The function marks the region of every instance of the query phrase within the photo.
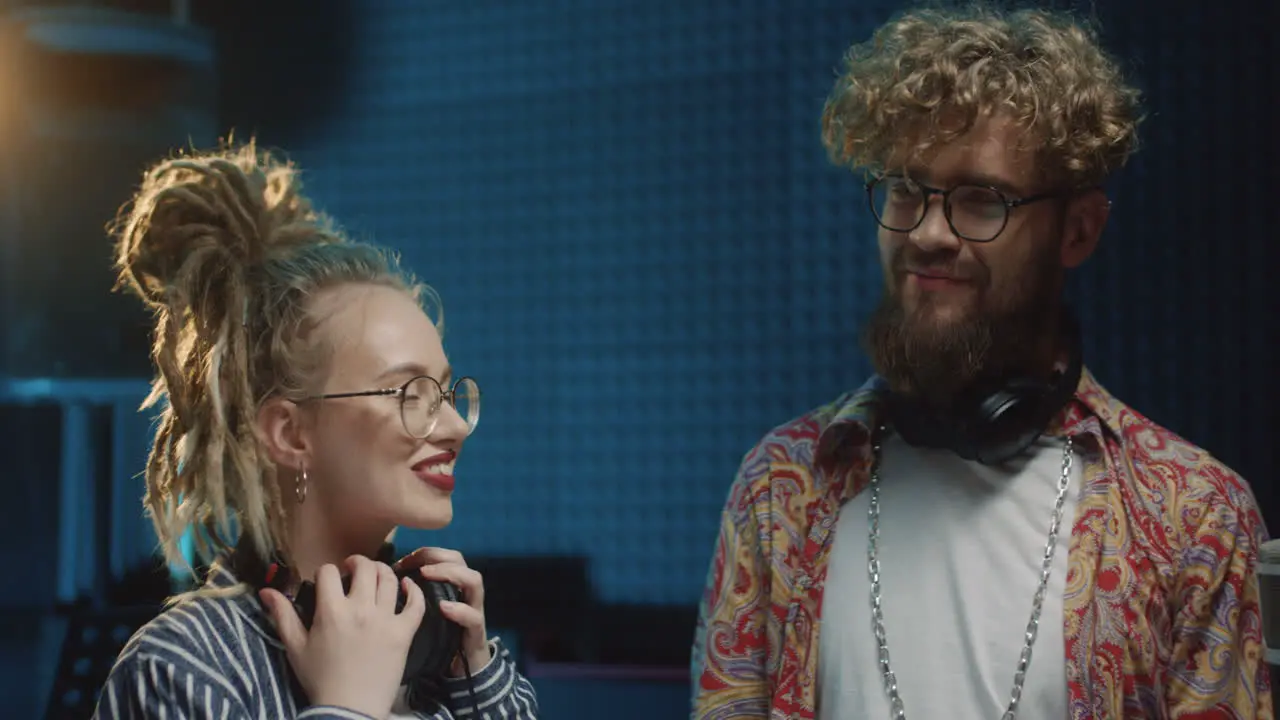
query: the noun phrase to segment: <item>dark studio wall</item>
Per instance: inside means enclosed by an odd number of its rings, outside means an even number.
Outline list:
[[[439,534],[401,533],[400,545],[447,544],[476,557],[570,556],[586,562],[590,593],[606,602],[665,608],[679,618],[635,656],[678,657],[688,647],[688,613],[701,588],[724,496],[740,457],[766,430],[862,382],[869,370],[856,345],[856,329],[880,291],[872,219],[865,213],[858,177],[828,164],[818,138],[818,115],[844,48],[887,17],[897,4],[828,0],[580,1],[246,3],[196,5],[196,17],[218,31],[217,128],[285,149],[304,166],[312,194],[357,234],[391,245],[444,296],[451,361],[485,387],[485,415],[460,464],[455,524]],[[1217,454],[1252,482],[1272,528],[1280,524],[1280,492],[1276,486],[1277,295],[1271,197],[1277,146],[1269,91],[1279,80],[1257,4],[1233,0],[1213,4],[1097,3],[1108,46],[1124,58],[1149,98],[1142,150],[1108,189],[1116,205],[1100,251],[1072,282],[1071,294],[1086,330],[1086,360],[1103,384],[1134,407]],[[11,462],[2,476],[16,499],[0,554],[41,590],[0,589],[0,606],[42,608],[52,596],[58,417],[47,410],[2,419]],[[25,639],[4,648],[1,696],[30,694],[30,652],[40,641],[30,622],[13,622]],[[139,512],[122,505],[116,523],[142,553],[150,533]],[[134,417],[127,451],[141,469],[146,417]]]
[[[844,47],[893,12],[893,3],[757,1],[683,6],[647,3],[503,3],[413,11],[371,2],[359,19],[343,16],[344,38],[301,26],[296,35],[324,41],[350,63],[276,85],[308,100],[296,113],[272,93],[238,96],[236,124],[290,150],[312,173],[312,187],[326,205],[360,232],[390,243],[444,296],[455,362],[484,381],[487,416],[463,463],[468,479],[484,492],[460,495],[458,520],[445,539],[476,552],[588,553],[598,589],[608,597],[667,603],[691,603],[701,582],[720,504],[738,458],[766,429],[860,382],[869,370],[855,343],[856,328],[880,289],[871,228],[854,175],[828,165],[817,136],[817,117]],[[1106,386],[1144,413],[1211,450],[1252,480],[1274,524],[1275,367],[1273,258],[1265,196],[1276,143],[1262,89],[1276,84],[1259,23],[1230,3],[1157,13],[1149,3],[1099,3],[1096,12],[1106,39],[1146,93],[1149,113],[1139,154],[1109,187],[1115,209],[1100,252],[1073,280],[1071,291],[1086,328],[1088,363]],[[282,111],[254,125],[252,107]]]

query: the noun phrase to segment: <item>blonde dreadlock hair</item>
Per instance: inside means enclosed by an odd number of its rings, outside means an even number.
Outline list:
[[[1082,189],[1099,184],[1123,164],[1136,148],[1136,130],[1140,120],[1139,91],[1127,84],[1116,61],[1102,49],[1094,29],[1066,14],[1037,10],[1003,11],[981,2],[958,8],[924,8],[904,13],[849,50],[843,70],[825,106],[822,117],[822,138],[835,163],[882,170],[891,157],[914,158],[965,135],[984,114],[1005,113],[1029,133],[1029,141],[1041,160],[1044,180],[1071,189]]]
[[[137,294],[155,314],[155,335],[151,355],[157,371],[145,409],[166,399],[147,464],[144,504],[169,561],[185,562],[177,542],[192,527],[200,554],[207,559],[232,548],[242,536],[263,560],[278,554],[289,558],[287,526],[292,505],[255,431],[257,414],[264,401],[276,395],[300,400],[321,383],[328,354],[319,319],[310,313],[310,299],[327,288],[350,283],[390,286],[433,302],[443,332],[438,296],[428,287],[417,285],[391,254],[375,246],[352,241],[304,196],[297,168],[265,152],[250,144],[165,160],[149,170],[133,200],[124,206],[114,228],[119,285]]]

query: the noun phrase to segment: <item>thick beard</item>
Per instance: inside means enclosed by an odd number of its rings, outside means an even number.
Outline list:
[[[967,315],[941,324],[925,316],[932,313],[928,295],[913,314],[903,308],[900,296],[886,288],[861,337],[876,372],[887,381],[893,390],[946,414],[972,387],[995,380],[1036,373],[1045,330],[1051,326],[1056,309],[1060,270],[1052,257],[1039,259],[1013,293],[1013,297],[997,299],[982,295]]]

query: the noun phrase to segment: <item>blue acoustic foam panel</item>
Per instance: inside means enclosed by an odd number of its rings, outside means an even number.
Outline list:
[[[581,554],[592,558],[595,587],[606,600],[688,604],[700,593],[725,492],[741,455],[768,429],[859,384],[868,373],[855,333],[881,289],[873,232],[858,176],[829,165],[819,139],[819,114],[845,49],[894,11],[889,3],[745,1],[397,3],[363,2],[349,96],[338,116],[304,141],[280,140],[309,171],[318,200],[356,232],[400,249],[407,263],[443,294],[450,331],[445,341],[458,372],[477,376],[485,392],[484,415],[460,462],[455,524],[440,533],[403,533],[399,543],[453,545],[470,554]],[[1098,256],[1073,284],[1092,367],[1119,396],[1237,464],[1264,446],[1265,391],[1211,390],[1207,378],[1259,377],[1276,360],[1265,335],[1240,322],[1262,288],[1264,228],[1215,210],[1261,190],[1202,179],[1261,171],[1260,159],[1231,145],[1230,123],[1259,109],[1245,96],[1232,100],[1229,65],[1212,61],[1246,31],[1223,19],[1207,40],[1191,42],[1183,20],[1162,20],[1159,32],[1119,5],[1103,17],[1112,45],[1130,57],[1155,109],[1143,153],[1111,188],[1116,211]],[[1188,143],[1198,128],[1224,145],[1221,154]],[[1218,99],[1202,104],[1197,87]],[[1204,202],[1180,202],[1194,190]]]

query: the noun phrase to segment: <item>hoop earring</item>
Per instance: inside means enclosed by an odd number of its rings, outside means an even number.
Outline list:
[[[295,494],[298,504],[302,504],[306,501],[308,486],[308,478],[307,471],[304,464],[295,479]]]

